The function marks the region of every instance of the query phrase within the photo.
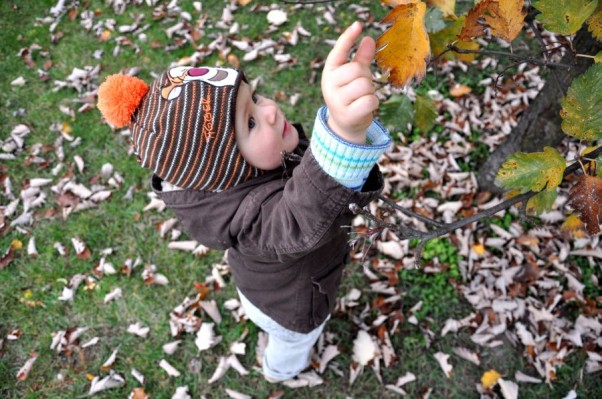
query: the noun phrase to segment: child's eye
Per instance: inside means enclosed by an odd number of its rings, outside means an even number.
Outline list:
[[[251,98],[252,96],[252,101],[255,103],[259,102],[258,101],[258,95],[254,92],[253,91]]]
[[[255,119],[252,117],[250,117],[248,123],[248,127],[249,129],[253,129],[255,126]]]

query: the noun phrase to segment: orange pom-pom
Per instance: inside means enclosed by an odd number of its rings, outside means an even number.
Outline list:
[[[98,101],[97,106],[107,121],[115,127],[120,128],[126,125],[130,122],[132,116],[140,104],[144,95],[149,91],[149,86],[141,79],[131,76],[119,74],[115,74],[107,77],[104,83],[101,84],[98,90]]]

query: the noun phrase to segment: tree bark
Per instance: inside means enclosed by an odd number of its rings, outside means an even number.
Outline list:
[[[506,159],[512,154],[518,151],[530,152],[541,151],[544,146],[556,147],[567,136],[561,131],[560,102],[574,78],[584,73],[592,63],[591,59],[579,57],[575,59],[573,54],[567,52],[560,63],[574,65],[568,70],[557,70],[556,74],[558,79],[550,76],[537,96],[528,108],[521,115],[517,125],[502,144],[497,148],[479,168],[477,179],[480,190],[492,192],[498,194],[503,190],[495,185],[494,181],[498,170]],[[577,33],[573,43],[575,51],[580,54],[595,55],[600,49],[600,45],[584,25]]]

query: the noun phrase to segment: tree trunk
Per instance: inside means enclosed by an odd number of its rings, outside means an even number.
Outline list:
[[[568,70],[557,69],[558,83],[553,76],[549,77],[541,91],[527,109],[521,115],[517,125],[506,139],[488,158],[479,168],[477,179],[480,190],[499,194],[503,191],[493,183],[496,175],[503,162],[512,154],[518,151],[530,152],[541,151],[544,146],[556,147],[566,137],[561,128],[561,118],[559,114],[561,107],[560,102],[574,78],[584,73],[592,63],[591,59],[579,57],[575,60],[572,54],[567,53],[560,62],[575,66]],[[600,51],[600,45],[584,26],[576,35],[573,44],[577,53],[593,55]],[[563,94],[559,92],[559,85]]]

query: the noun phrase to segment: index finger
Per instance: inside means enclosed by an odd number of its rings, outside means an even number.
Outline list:
[[[327,70],[332,70],[346,63],[348,59],[351,49],[353,46],[356,39],[358,38],[362,31],[362,25],[357,21],[350,26],[340,35],[331,51],[326,59],[324,69]]]

